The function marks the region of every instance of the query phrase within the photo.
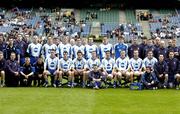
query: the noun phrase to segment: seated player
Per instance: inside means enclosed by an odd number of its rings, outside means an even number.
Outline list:
[[[157,60],[154,56],[153,58],[153,51],[149,50],[151,51],[148,51],[147,56],[143,61],[143,68],[146,68],[147,66],[151,67],[151,68],[153,72],[153,67],[156,62],[157,62]]]
[[[13,52],[11,52],[10,56],[10,60],[7,60],[6,65],[6,75],[5,79],[6,77],[5,81],[6,79],[5,83],[7,87],[15,87],[19,86],[19,80],[20,72],[19,74],[20,70],[20,66],[18,62],[17,60],[16,62],[16,54]]]
[[[74,67],[74,74],[76,78],[79,79],[80,77],[80,79],[82,85],[82,87],[85,82],[86,76],[86,75],[84,71],[85,71],[86,60],[83,58],[83,55],[81,51],[78,51],[77,54],[77,58],[73,60],[75,61],[73,61]],[[72,80],[72,84],[71,87],[74,87],[74,83],[73,85],[74,81],[74,77]],[[78,81],[80,80],[78,80],[76,80]],[[80,82],[76,82],[78,83]]]
[[[166,88],[168,84],[168,68],[167,64],[164,59],[164,55],[163,54],[159,54],[159,60],[156,64],[155,62],[154,68],[153,68],[157,78],[158,78],[159,82],[159,88],[163,88],[162,87]]]
[[[125,84],[130,81],[130,72],[128,70],[129,60],[127,56],[126,58],[126,52],[123,50],[122,50],[119,58],[116,60],[117,74],[114,79],[115,81],[119,81],[119,84],[121,84],[121,79],[124,79],[125,80]]]
[[[93,51],[92,53],[92,57],[89,59],[87,61],[85,73],[86,76],[84,80],[86,81],[87,79],[87,84],[89,87],[89,81],[88,77],[89,73],[93,70],[93,66],[96,65],[98,68],[99,69],[101,64],[100,60],[97,58],[96,51]],[[83,86],[84,88],[86,84],[84,82]]]
[[[141,82],[142,82],[144,87],[147,89],[157,89],[158,85],[158,80],[154,72],[151,72],[151,66],[146,66],[146,70],[144,74],[142,75]]]
[[[35,71],[35,83],[36,83],[36,79],[38,82],[38,87],[42,85],[44,82],[43,72],[44,70],[44,63],[42,58],[38,58],[37,62],[34,64],[35,69],[36,73]],[[35,84],[33,84],[35,85],[37,84]]]
[[[115,75],[116,75],[114,67],[115,67],[115,61],[112,57],[111,59],[111,55],[110,51],[106,51],[106,56],[102,61],[101,67],[102,69],[103,75],[105,76],[105,80],[104,80],[106,85],[107,81],[108,80],[112,81],[112,78],[113,80]],[[116,87],[116,82],[114,81],[113,87]],[[111,85],[111,81],[109,84]]]
[[[97,65],[95,64],[94,64],[92,69],[94,70],[90,71],[89,76],[89,77],[93,84],[93,88],[95,89],[99,89],[101,86],[101,82],[103,77],[102,72],[99,71],[101,70],[99,70]]]
[[[26,86],[30,87],[32,83],[33,77],[33,73],[34,75],[33,70],[33,69],[30,63],[30,59],[31,58],[27,57],[25,58],[25,62],[22,67],[20,74],[21,74],[20,79],[20,85],[22,86]]]
[[[60,59],[60,64],[59,62],[60,67],[59,78],[60,83],[58,84],[59,88],[62,84],[62,80],[63,76],[67,76],[68,78],[68,84],[69,86],[72,85],[73,80],[72,82],[73,79],[74,81],[74,72],[73,68],[74,70],[73,65],[73,61],[69,58],[68,57],[68,53],[69,52],[65,51],[63,53],[63,58]]]
[[[5,85],[5,73],[6,63],[6,59],[5,61],[3,53],[4,52],[0,51],[0,87],[4,87]]]
[[[44,65],[44,73],[43,71],[45,81],[45,85],[43,86],[48,87],[48,76],[51,76],[51,85],[52,83],[55,88],[57,84],[57,80],[59,73],[59,60],[57,56],[56,58],[55,51],[54,49],[51,49],[50,53],[51,51],[51,53],[49,57],[47,58],[46,59]]]
[[[130,76],[131,80],[130,78],[132,84],[134,81],[134,77],[137,77],[138,81],[140,80],[142,73],[143,75],[142,68],[143,63],[141,58],[139,58],[139,54],[138,50],[134,50],[134,57],[130,59],[129,66],[129,67],[131,71]]]
[[[179,90],[180,77],[180,75],[176,75],[175,79],[177,80],[175,80],[176,84],[176,89]],[[180,74],[180,62],[177,64],[179,64],[177,73]]]

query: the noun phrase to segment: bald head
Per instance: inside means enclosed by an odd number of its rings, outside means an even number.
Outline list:
[[[165,47],[165,41],[160,41],[160,45],[161,49],[163,47]]]

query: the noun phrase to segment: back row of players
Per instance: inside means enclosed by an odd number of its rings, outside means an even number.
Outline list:
[[[90,84],[92,81],[98,83],[94,83],[94,87],[97,88],[99,87],[99,82],[103,81],[106,85],[107,80],[113,80],[113,87],[121,86],[121,80],[123,79],[127,82],[133,82],[135,76],[139,80],[143,73],[148,69],[155,73],[158,81],[160,81],[160,85],[166,88],[169,84],[174,85],[178,88],[179,86],[180,74],[179,76],[180,69],[179,60],[177,59],[179,56],[179,51],[176,45],[176,39],[172,40],[172,44],[167,48],[165,46],[165,42],[158,38],[156,38],[154,46],[151,39],[143,39],[142,44],[138,45],[137,43],[137,39],[133,39],[131,46],[128,47],[128,45],[124,43],[124,39],[120,36],[118,39],[118,43],[113,47],[108,41],[107,37],[103,37],[103,43],[98,46],[93,43],[93,39],[91,38],[89,39],[89,43],[85,45],[81,45],[81,39],[77,39],[77,45],[71,46],[68,42],[68,37],[65,37],[63,42],[58,45],[53,44],[53,39],[49,36],[47,43],[42,46],[42,44],[38,43],[38,37],[34,36],[32,43],[28,44],[27,48],[27,52],[30,56],[25,58],[25,62],[23,62],[25,53],[21,40],[19,44],[16,46],[13,45],[13,39],[9,39],[9,43],[5,51],[3,49],[1,54],[5,55],[5,59],[11,59],[7,62],[6,66],[11,65],[12,57],[17,55],[18,60],[22,65],[22,69],[18,71],[22,78],[20,79],[23,84],[26,80],[30,85],[33,78],[29,78],[34,74],[32,69],[28,72],[27,66],[34,65],[39,77],[43,77],[44,81],[44,86],[48,87],[48,75],[55,76],[52,83],[54,87],[61,86],[62,82],[63,76],[68,76],[68,86],[74,87],[74,82],[76,78],[79,78],[82,85],[84,87]],[[43,64],[43,68],[40,68],[38,64],[42,62]],[[10,71],[13,69],[6,69],[6,71]],[[12,47],[14,47],[14,51],[13,51]],[[11,48],[12,50],[8,50]],[[11,68],[10,67],[5,68]]]

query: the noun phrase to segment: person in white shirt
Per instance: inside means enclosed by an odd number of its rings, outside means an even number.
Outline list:
[[[31,65],[32,64],[33,64],[37,61],[41,54],[42,45],[39,43],[38,42],[38,36],[34,36],[33,38],[33,42],[28,45],[27,52],[30,56]]]
[[[117,74],[115,78],[114,79],[116,82],[118,80],[121,85],[121,80],[124,79],[126,83],[130,81],[130,72],[128,71],[129,63],[129,59],[130,58],[126,57],[126,53],[123,49],[123,51],[121,51],[121,56],[116,60],[116,64]]]
[[[68,53],[69,52],[65,51],[63,53],[63,58],[60,59],[60,64],[59,62],[60,67],[59,78],[60,82],[59,86],[61,86],[62,82],[62,80],[63,76],[67,76],[68,78],[68,85],[70,86],[72,82],[72,80],[74,76],[74,67],[73,62],[71,58],[68,58]]]
[[[58,48],[54,43],[53,45],[53,38],[52,37],[48,37],[48,39],[47,43],[43,45],[42,50],[42,54],[44,58],[44,59],[49,57],[51,55],[51,51],[52,49],[55,50],[55,54],[58,54],[59,53]]]
[[[134,80],[134,77],[137,77],[138,81],[140,80],[142,74],[143,74],[142,70],[143,66],[143,62],[141,58],[139,58],[139,54],[138,50],[134,50],[134,57],[130,59],[129,63],[129,67],[131,72],[130,73],[130,79],[132,84]]]
[[[54,49],[51,49],[50,52],[51,53],[49,57],[45,59],[44,68],[44,73],[43,71],[45,81],[45,85],[43,86],[48,87],[48,76],[51,76],[51,85],[53,82],[53,86],[56,87],[57,85],[58,78],[59,74],[59,60],[57,56],[56,58],[55,51]],[[54,78],[54,82],[52,81]]]
[[[101,60],[104,59],[106,54],[105,53],[106,51],[110,51],[110,52],[112,56],[113,50],[113,48],[112,43],[111,45],[108,41],[108,39],[109,38],[105,37],[104,36],[103,41],[99,46],[99,55]]]

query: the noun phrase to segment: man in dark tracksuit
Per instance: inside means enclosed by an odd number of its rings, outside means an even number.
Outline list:
[[[146,58],[149,50],[150,52],[150,49],[153,53],[154,56],[155,54],[155,48],[153,44],[151,39],[148,39],[147,45],[145,46],[143,51],[144,51],[145,56]]]
[[[129,58],[131,58],[135,55],[132,53],[135,51],[133,50],[138,50],[139,54],[140,53],[140,49],[138,43],[137,44],[137,39],[135,38],[132,39],[132,43],[128,48],[128,54]]]
[[[22,86],[26,86],[30,87],[32,83],[33,77],[33,73],[34,75],[33,70],[34,72],[33,68],[30,63],[30,59],[31,58],[27,57],[25,58],[25,62],[23,66],[22,67],[20,74],[21,74],[20,79],[20,85]]]
[[[155,58],[159,59],[158,58],[161,53],[162,55],[163,53],[164,58],[167,59],[168,55],[168,50],[165,46],[165,42],[163,41],[161,41],[160,46],[159,48],[156,48],[155,52],[155,56],[154,54]]]
[[[11,53],[14,52],[16,55],[16,61],[17,59],[19,64],[20,60],[20,56],[19,53],[20,53],[18,48],[14,45],[14,40],[15,39],[11,38],[9,39],[9,43],[6,47],[5,55],[6,53],[5,57],[8,61],[10,58]]]
[[[175,83],[175,77],[177,77],[178,73],[179,62],[177,58],[174,58],[174,51],[170,51],[169,53],[169,57],[166,61],[168,66],[168,82],[171,89],[174,85]]]
[[[0,51],[0,87],[4,87],[5,83],[5,72],[6,64],[6,60],[4,58],[3,53],[4,52]]]
[[[45,80],[44,81],[43,75],[44,67],[44,63],[42,58],[38,58],[37,62],[34,64],[35,70],[35,84],[36,86],[36,81],[38,81],[38,87],[41,85],[43,85]]]
[[[6,69],[6,75],[5,80],[6,86],[11,87],[17,87],[19,83],[19,75],[20,77],[19,73],[20,69],[20,65],[18,63],[15,59],[16,59],[16,55],[13,51],[10,55],[10,60],[7,60],[6,65],[7,66]]]
[[[146,71],[142,76],[141,81],[146,89],[157,89],[158,84],[158,80],[154,72],[151,72],[151,67],[150,66],[148,67],[147,65],[146,70]]]
[[[4,42],[4,38],[2,34],[0,34],[0,51],[4,52],[2,53],[5,54],[6,46],[7,45],[5,41]],[[5,55],[4,54],[4,56],[5,56]]]
[[[141,59],[144,59],[145,58],[144,49],[147,45],[147,37],[143,37],[142,40],[142,42],[139,46],[139,55]]]
[[[160,89],[162,87],[166,88],[168,84],[168,67],[166,62],[165,62],[163,54],[160,54],[159,57],[159,61],[156,63],[155,64],[153,70],[154,68],[154,72],[160,83],[159,84]]]
[[[99,89],[101,86],[101,84],[103,76],[101,72],[99,70],[97,65],[93,65],[93,69],[94,70],[90,71],[89,75],[89,79],[93,84],[93,88],[95,89]]]
[[[27,44],[22,40],[22,36],[20,35],[18,35],[17,38],[14,43],[15,46],[18,50],[20,54],[20,65],[22,66],[25,62],[25,56],[27,55],[26,52],[28,45],[29,44]]]

